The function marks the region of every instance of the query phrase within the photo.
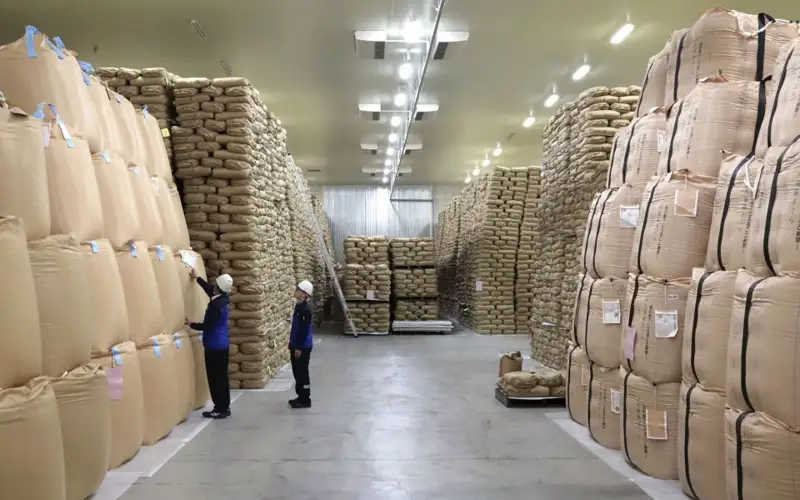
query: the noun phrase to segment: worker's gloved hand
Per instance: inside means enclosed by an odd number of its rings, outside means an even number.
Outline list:
[[[198,276],[196,271],[195,268],[190,268],[190,274],[193,279],[197,279]]]

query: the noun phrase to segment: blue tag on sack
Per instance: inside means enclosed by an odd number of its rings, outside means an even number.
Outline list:
[[[135,258],[138,256],[138,252],[135,243],[131,242],[130,245],[130,253],[133,258]]]
[[[111,163],[111,159],[109,154],[105,151],[101,153],[104,160],[106,164],[110,164]]]
[[[173,335],[175,344],[178,350],[182,348],[182,341],[179,337],[179,335],[180,334],[176,333]]]
[[[119,366],[123,364],[123,360],[117,347],[112,347],[112,355],[114,362],[117,366]]]
[[[90,244],[92,253],[94,254],[98,254],[100,250],[99,247],[99,246],[96,241],[91,241]]]
[[[161,358],[161,349],[156,338],[152,338],[153,347],[156,358]]]
[[[156,249],[157,257],[159,261],[163,261],[164,260],[164,256],[163,251],[161,246],[157,246]]]

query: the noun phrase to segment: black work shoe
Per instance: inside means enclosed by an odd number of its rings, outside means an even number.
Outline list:
[[[231,415],[230,411],[222,411],[215,410],[211,411],[203,412],[202,416],[205,418],[214,419],[223,419],[228,417]]]
[[[288,401],[288,404],[293,407],[300,401],[300,399],[299,397]]]
[[[294,409],[310,408],[312,406],[311,401],[312,400],[305,400],[298,399],[290,401],[290,406]]]

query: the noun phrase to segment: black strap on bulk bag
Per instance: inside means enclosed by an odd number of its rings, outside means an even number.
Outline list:
[[[623,450],[628,462],[633,465],[633,462],[630,455],[628,447],[627,424],[627,402],[628,384],[628,380],[632,373],[629,370],[623,379],[623,391],[621,404],[622,406],[622,428]]]
[[[697,385],[698,384],[692,384],[687,391],[685,403],[685,411],[686,411],[684,423],[684,464],[685,480],[693,498],[699,499],[699,497],[694,489],[691,479],[690,468],[689,450],[690,438],[690,425],[691,403],[691,396]]]
[[[584,275],[581,281],[576,299],[576,307],[573,320],[573,340],[576,346],[580,346],[580,342],[578,340],[578,317],[580,306],[581,298],[583,293],[584,287],[584,282],[587,275]]]
[[[679,77],[681,66],[681,62],[685,39],[688,33],[688,30],[681,38],[679,45],[678,51],[676,57],[676,66],[674,78],[673,97],[673,102],[678,100]]]
[[[775,93],[767,131],[767,146],[772,147],[772,136],[773,124],[778,105],[780,95],[786,79],[789,65],[796,47],[793,47],[789,53],[782,69]]]
[[[586,339],[583,348],[588,359],[589,356],[588,346],[589,330],[589,323],[591,303],[594,284],[595,284],[595,280],[593,280],[589,288],[587,296],[587,303],[585,321],[585,337]]]
[[[759,93],[756,124],[754,132],[754,137],[751,152],[755,152],[757,147],[758,139],[765,115],[766,115],[767,99],[766,83],[772,79],[769,77],[759,82]]]
[[[721,270],[725,271],[726,269],[723,262],[722,253],[722,248],[725,224],[729,211],[732,192],[734,188],[736,179],[739,172],[753,157],[753,152],[744,158],[735,168],[731,175],[729,180],[722,211],[718,236],[717,241],[717,262]]]
[[[644,218],[641,222],[641,229],[637,252],[637,267],[639,274],[644,274],[641,262],[643,243],[647,225],[648,218],[655,192],[662,178],[659,178],[654,184],[650,192],[645,208]]]
[[[577,422],[572,412],[571,406],[571,402],[572,398],[570,397],[571,383],[571,375],[572,359],[572,355],[578,347],[576,344],[568,353],[567,385],[567,408],[569,415],[572,420]]]
[[[610,160],[609,169],[607,173],[606,188],[610,188],[611,184],[611,179],[613,170],[614,162],[614,158],[617,151],[617,147],[620,135],[616,135],[612,144],[612,148],[610,156]]]
[[[634,276],[634,288],[629,306],[628,319],[628,323],[627,321],[628,328],[632,328],[633,320],[634,317],[635,301],[637,298],[639,290],[639,275]],[[626,357],[626,360],[629,372],[633,371],[631,360]],[[627,331],[623,333],[627,336]]]
[[[626,147],[622,168],[622,175],[623,183],[627,183],[627,174],[629,157],[631,148],[632,140],[634,136],[635,130],[639,122],[637,121],[632,122]]]
[[[583,255],[583,268],[588,274],[588,252],[589,242],[592,236],[592,230],[594,226],[594,218],[597,212],[598,205],[602,204],[602,192],[596,199],[596,203],[593,203],[591,212],[588,221],[586,232],[586,240],[584,244]]]
[[[775,23],[775,18],[768,14],[762,12],[757,15],[758,23],[758,39],[757,52],[755,81],[762,81],[764,78],[764,74],[766,50],[766,41],[767,27],[771,24]]]
[[[772,223],[772,217],[777,198],[777,190],[779,178],[782,168],[784,158],[789,149],[797,143],[800,139],[800,134],[781,152],[776,163],[776,167],[773,176],[765,221],[763,245],[763,252],[765,261],[770,271],[773,275],[777,274],[774,268],[770,254],[769,247],[769,240]]]
[[[736,463],[737,485],[737,500],[744,500],[743,489],[743,475],[742,454],[743,450],[742,427],[745,419],[750,415],[754,413],[754,411],[745,411],[737,417],[735,428],[736,437]]]
[[[655,64],[656,60],[658,56],[657,54],[653,59],[649,61],[644,80],[640,92],[640,102],[645,95],[645,93],[648,88],[651,72]],[[636,117],[640,117],[642,109],[637,106]]]
[[[595,363],[589,361],[589,378],[587,400],[587,428],[589,432],[590,436],[593,440],[597,441],[593,434],[591,424],[591,406],[593,393],[592,388],[592,382],[594,377],[593,370]]]
[[[592,256],[592,268],[596,276],[600,276],[600,274],[596,268],[596,261],[597,249],[600,233],[601,228],[605,211],[606,205],[611,197],[619,188],[614,188],[608,189],[605,200],[603,200],[600,212],[598,219],[596,231],[594,239],[593,249]],[[588,246],[588,239],[587,244]]]
[[[703,297],[702,295],[703,287],[707,278],[713,273],[708,271],[702,275],[697,284],[697,288],[692,325],[690,355],[690,364],[693,376],[695,381],[699,382],[699,377],[695,366],[697,348],[696,343],[699,309]]]
[[[679,104],[677,109],[669,146],[668,151],[666,167],[667,173],[671,173],[671,164],[674,151],[674,144],[678,129],[679,123],[683,108],[684,104],[682,99]]]
[[[749,342],[750,326],[749,328],[750,313],[752,306],[754,293],[757,286],[768,278],[761,278],[749,286],[746,297],[743,322],[742,345],[740,355],[740,380],[742,395],[744,400],[747,405],[749,410],[754,410],[754,408],[748,394],[746,377],[747,373],[747,351]]]

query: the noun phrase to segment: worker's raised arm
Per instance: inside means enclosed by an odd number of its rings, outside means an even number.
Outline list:
[[[208,283],[205,279],[199,276],[196,276],[196,280],[197,282],[208,296],[209,298],[213,298],[214,288],[213,286]]]

